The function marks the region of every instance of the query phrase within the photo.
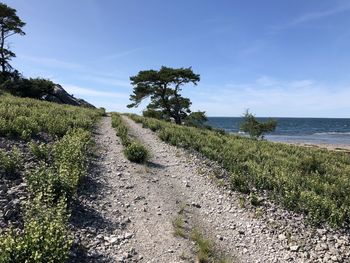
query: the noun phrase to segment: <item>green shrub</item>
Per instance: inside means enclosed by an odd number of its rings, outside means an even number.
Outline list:
[[[124,149],[124,153],[128,160],[133,161],[131,162],[141,163],[145,162],[148,159],[149,155],[148,151],[143,145],[138,142],[136,142],[134,141]]]
[[[260,206],[261,204],[261,202],[258,197],[255,193],[250,193],[250,201],[251,205],[256,206]]]
[[[50,147],[50,145],[43,143],[38,144],[33,141],[29,144],[29,145],[31,152],[38,160],[46,161],[47,162],[49,160],[52,149],[52,147]]]
[[[144,162],[148,159],[149,155],[148,150],[138,141],[134,141],[129,138],[128,129],[124,122],[123,121],[121,115],[117,113],[112,113],[112,127],[116,128],[117,134],[118,138],[119,137],[121,141],[123,146],[125,147],[123,152],[127,159],[133,162],[139,163],[143,163]]]
[[[64,199],[60,199],[56,206],[51,207],[45,205],[39,198],[32,200],[30,207],[28,208],[25,220],[24,231],[20,232],[13,230],[9,230],[0,236],[0,263],[62,263],[66,261],[68,252],[72,243],[67,226],[68,215],[66,211],[66,203]]]
[[[54,167],[60,180],[70,191],[68,195],[74,194],[81,179],[86,173],[87,169],[87,163],[88,159],[89,148],[91,141],[91,136],[90,132],[79,129],[69,131],[59,142],[54,145],[53,149]]]
[[[22,163],[20,155],[17,149],[12,150],[11,152],[7,153],[3,150],[0,149],[0,176],[2,173],[5,177],[9,178],[13,178],[14,177],[18,174],[21,167],[21,163]]]
[[[62,196],[70,198],[75,194],[80,180],[86,174],[87,166],[87,160],[89,149],[91,133],[80,129],[70,131],[60,140],[52,146],[52,156],[53,162],[51,166],[44,164],[40,165],[37,169],[28,175],[28,181],[31,191],[37,194],[41,193],[47,195],[52,194],[56,200]],[[37,149],[38,146],[33,146],[37,155],[42,156],[42,151]]]

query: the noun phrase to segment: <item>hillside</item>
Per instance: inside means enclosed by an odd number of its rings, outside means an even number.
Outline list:
[[[348,154],[259,141],[227,135],[203,129],[186,127],[132,115],[125,116],[114,113],[110,116],[104,116],[104,111],[8,96],[1,96],[0,105],[0,225],[0,262],[103,262],[350,262],[349,231],[349,173],[350,162]]]
[[[64,262],[71,247],[71,238],[68,226],[70,204],[77,190],[80,180],[86,173],[91,147],[91,132],[96,122],[103,113],[99,111],[80,107],[69,106],[32,99],[25,99],[2,94],[0,101],[0,192],[1,199],[0,208],[0,222],[1,226],[0,245],[0,262]]]

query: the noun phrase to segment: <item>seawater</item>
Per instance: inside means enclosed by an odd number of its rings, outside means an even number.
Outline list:
[[[273,141],[295,143],[318,144],[324,144],[343,145],[350,146],[350,118],[274,118],[278,124],[276,130],[273,132],[265,135],[265,139]],[[241,117],[208,117],[208,121],[207,124],[213,127],[223,129],[227,132],[232,133],[240,133],[239,127],[243,120]],[[269,118],[257,118],[258,121],[265,121]]]

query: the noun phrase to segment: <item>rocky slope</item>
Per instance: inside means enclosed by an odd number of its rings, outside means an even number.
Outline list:
[[[89,103],[82,99],[75,98],[74,96],[69,94],[61,85],[57,84],[54,85],[53,91],[43,97],[43,99],[48,101],[53,102],[71,105],[76,106],[82,106],[90,108],[95,108],[93,105]]]

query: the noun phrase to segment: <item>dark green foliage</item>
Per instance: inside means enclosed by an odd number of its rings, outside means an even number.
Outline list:
[[[124,149],[124,153],[128,160],[138,163],[144,163],[148,158],[148,150],[140,143],[136,141],[135,141],[130,144]]]
[[[6,49],[7,43],[7,39],[11,36],[16,34],[21,35],[25,34],[22,29],[25,24],[16,14],[16,10],[10,7],[3,3],[0,3],[0,65],[2,74],[2,78],[8,72],[12,70],[10,63],[9,63],[14,56],[15,58],[15,54],[7,48]]]
[[[177,124],[181,124],[183,120],[190,112],[190,107],[191,103],[189,99],[181,96],[180,94],[182,86],[189,83],[193,83],[195,86],[200,80],[200,75],[193,73],[192,68],[181,68],[175,69],[162,66],[159,71],[153,70],[140,71],[138,75],[130,77],[131,83],[134,87],[133,94],[129,97],[132,102],[128,107],[137,107],[145,98],[150,98],[151,102],[147,107],[147,111],[153,110],[153,113],[157,112],[157,114],[166,119],[172,117]]]
[[[205,122],[207,121],[207,118],[204,111],[199,111],[195,112],[192,112],[187,116],[185,120],[185,124],[188,126],[199,127],[203,127]]]
[[[157,131],[161,139],[171,144],[198,151],[208,158],[218,162],[231,172],[231,184],[233,188],[246,193],[250,193],[254,190],[267,192],[274,199],[289,209],[305,213],[312,222],[316,224],[326,222],[333,226],[343,226],[350,223],[350,157],[347,153],[335,152],[322,149],[315,149],[251,139],[227,134],[223,135],[213,131],[175,125],[165,122],[141,117],[134,115],[129,115],[137,122],[141,122],[145,126]]]
[[[10,79],[1,84],[0,89],[1,89],[15,96],[26,97],[40,99],[45,95],[51,94],[53,90],[55,85],[52,81],[40,78],[32,78],[28,79],[20,77],[14,79]]]
[[[158,119],[162,119],[164,120],[166,119],[166,115],[164,115],[162,111],[149,108],[148,108],[142,112],[143,116],[146,117]]]
[[[240,127],[241,130],[247,133],[253,138],[263,138],[263,134],[266,133],[274,131],[276,128],[277,124],[276,120],[270,119],[266,122],[262,123],[257,120],[253,114],[249,113],[248,109],[243,117],[244,117],[244,119]]]
[[[247,177],[241,174],[238,174],[232,173],[231,178],[231,187],[236,190],[246,194],[250,193],[251,186],[249,181]]]
[[[255,193],[251,193],[250,196],[250,201],[253,206],[260,206],[261,202],[258,197]]]
[[[101,116],[107,117],[105,116],[107,116],[106,109],[103,107],[101,107],[97,110],[100,112]]]
[[[325,171],[322,163],[319,159],[314,156],[309,156],[311,157],[306,157],[300,161],[300,168],[305,174],[316,173],[323,174]]]
[[[36,159],[47,162],[49,161],[50,156],[52,148],[50,145],[43,143],[38,144],[33,141],[29,144],[29,145],[31,152],[36,158]]]
[[[15,149],[8,153],[0,149],[0,176],[3,176],[7,178],[14,178],[19,172],[19,170],[21,166],[21,159],[17,149]]]

